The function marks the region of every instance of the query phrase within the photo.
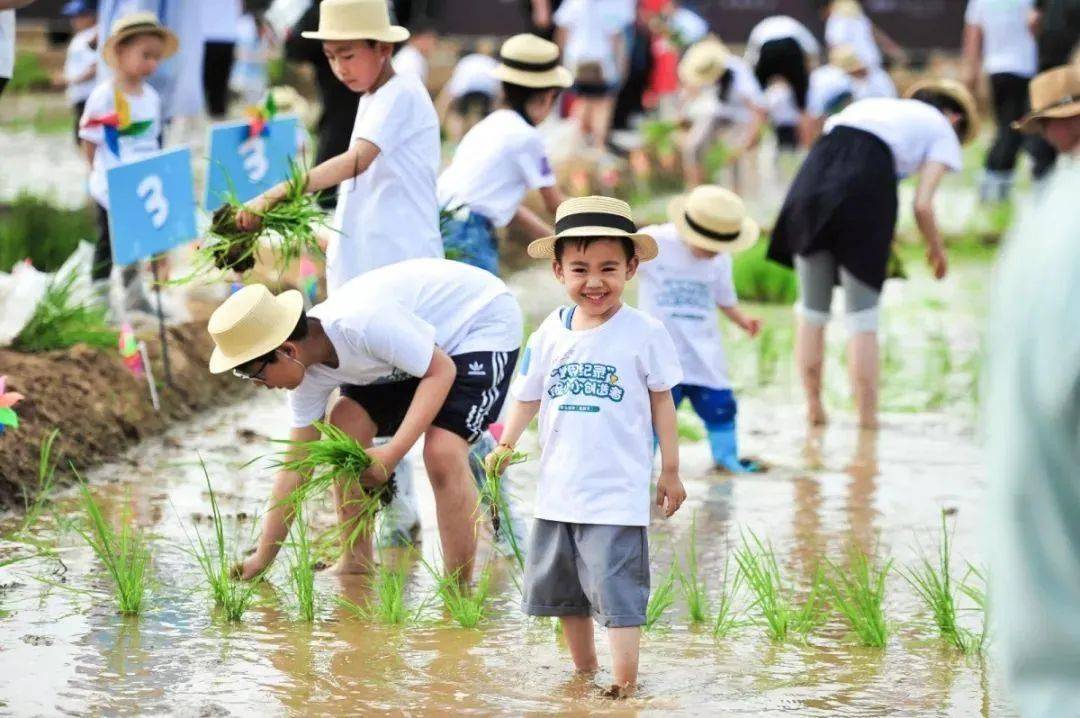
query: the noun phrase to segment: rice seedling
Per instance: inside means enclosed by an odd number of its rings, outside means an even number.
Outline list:
[[[105,567],[113,584],[114,596],[120,613],[126,615],[137,615],[141,612],[149,580],[148,571],[151,559],[150,551],[144,538],[135,526],[129,510],[125,509],[119,519],[118,528],[106,519],[85,482],[72,467],[81,489],[83,507],[87,521],[86,525],[75,525],[75,529]]]
[[[687,604],[689,620],[694,624],[704,623],[708,621],[710,610],[708,595],[704,579],[700,576],[697,553],[696,518],[696,513],[692,516],[685,570],[678,571],[678,579],[681,590]]]
[[[34,527],[51,498],[55,483],[56,463],[52,457],[53,445],[59,434],[59,429],[53,429],[42,441],[39,454],[38,477],[38,483],[32,499],[28,488],[23,488],[24,517],[17,532],[20,535],[25,535]]]
[[[219,507],[207,470],[200,456],[200,462],[205,478],[211,506],[211,518],[213,525],[213,537],[211,542],[204,541],[199,528],[195,527],[196,540],[187,537],[191,546],[189,551],[196,559],[203,572],[215,604],[221,611],[226,620],[233,622],[240,621],[254,599],[260,576],[249,582],[241,581],[234,573],[234,551],[229,548],[225,536],[224,526]]]
[[[514,451],[500,456],[498,465],[489,470],[485,470],[485,481],[480,493],[480,506],[487,505],[491,516],[493,531],[497,536],[501,533],[511,548],[520,571],[524,571],[524,555],[513,530],[508,498],[503,485],[503,472],[507,467],[526,461],[528,457],[527,453]]]
[[[926,371],[924,380],[930,391],[926,403],[926,409],[936,409],[942,407],[948,400],[948,379],[953,370],[953,365],[950,347],[947,338],[940,327],[928,336],[928,348],[926,358]]]
[[[490,566],[485,566],[472,589],[464,585],[460,579],[460,572],[456,571],[448,575],[442,575],[427,562],[421,558],[421,562],[436,582],[435,593],[452,620],[467,629],[474,629],[487,618],[490,583]]]
[[[767,259],[766,254],[769,243],[764,236],[752,248],[735,256],[733,263],[733,279],[739,299],[768,303],[791,304],[796,300],[798,292],[797,279],[793,271]]]
[[[679,570],[677,562],[673,561],[672,565],[656,589],[652,591],[646,608],[646,622],[643,629],[649,631],[657,627],[662,616],[675,602],[675,593],[676,583],[679,577]]]
[[[980,633],[968,632],[966,638],[968,646],[964,653],[973,653],[982,652],[989,634],[986,624],[986,615],[988,607],[988,601],[986,588],[987,584],[985,572],[968,562],[968,570],[960,585],[960,591],[970,599],[976,606],[975,610],[981,614],[983,629]],[[969,582],[973,579],[978,580],[978,585]]]
[[[750,530],[749,539],[744,534],[742,546],[735,552],[735,558],[744,581],[756,598],[751,607],[759,613],[770,638],[777,642],[785,642],[792,632],[805,636],[822,623],[825,617],[823,596],[824,572],[820,567],[814,572],[806,599],[799,606],[795,603],[792,589],[783,581],[772,545],[763,542]]]
[[[762,330],[757,339],[757,386],[762,387],[774,383],[781,354],[777,333],[778,331],[775,327],[766,325]]]
[[[676,150],[676,134],[678,127],[675,122],[660,120],[652,120],[642,123],[640,129],[644,146],[649,150],[657,155],[673,154]]]
[[[693,413],[692,409],[686,408],[680,408],[677,412],[677,430],[680,441],[695,442],[702,441],[705,437],[705,432],[703,422]],[[685,400],[682,406],[686,406]]]
[[[713,637],[717,639],[726,637],[735,629],[742,625],[741,613],[735,609],[735,602],[741,591],[743,579],[741,571],[736,570],[730,585],[728,579],[729,573],[730,557],[725,557],[722,575],[720,592],[716,604],[716,613],[712,626]]]
[[[72,210],[57,207],[46,199],[23,190],[10,201],[5,201],[3,211],[0,215],[0,272],[9,272],[18,263],[28,258],[35,268],[43,272],[56,272],[77,248],[81,240],[95,236],[96,230],[93,214],[86,207]],[[9,117],[4,119],[7,127],[11,127],[13,118]]]
[[[292,540],[284,546],[289,550],[290,562],[288,573],[289,582],[295,594],[300,616],[304,621],[313,622],[315,617],[315,561],[308,527],[301,504],[296,504],[293,508],[293,522],[291,528]]]
[[[372,580],[372,596],[362,604],[357,604],[343,597],[337,597],[338,604],[363,620],[372,621],[386,625],[399,626],[416,623],[431,599],[426,600],[414,610],[407,609],[405,591],[409,566],[404,563],[390,564],[384,561],[378,564]]]
[[[107,349],[117,346],[118,333],[109,327],[106,321],[106,307],[95,306],[78,299],[75,290],[76,272],[70,272],[65,275],[54,277],[47,286],[45,293],[30,320],[13,342],[13,349],[26,352],[39,352],[67,348],[81,343],[100,349]]]
[[[828,560],[829,573],[825,576],[825,584],[834,606],[864,646],[873,647],[884,647],[887,641],[888,631],[883,605],[886,580],[893,563],[891,559],[881,565],[852,543],[848,553],[848,565],[845,569]]]

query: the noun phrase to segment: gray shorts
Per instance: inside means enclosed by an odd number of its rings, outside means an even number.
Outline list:
[[[848,331],[852,333],[873,331],[877,329],[880,292],[858,279],[842,266],[838,267],[836,259],[829,251],[822,250],[809,255],[795,255],[794,260],[800,288],[800,300],[799,309],[804,318],[811,324],[823,326],[829,321],[834,284],[837,274],[844,292]]]
[[[650,588],[647,527],[568,523],[535,519],[526,560],[523,607],[526,614],[536,616],[591,616],[604,627],[630,627],[644,625]]]

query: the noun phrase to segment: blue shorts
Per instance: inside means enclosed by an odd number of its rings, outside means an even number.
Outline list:
[[[737,404],[732,390],[728,389],[719,390],[700,386],[685,384],[680,384],[672,389],[672,395],[677,408],[684,398],[688,398],[696,414],[702,419],[709,430],[726,429],[734,425],[737,413]]]
[[[470,211],[464,219],[452,218],[447,221],[444,230],[443,242],[446,258],[463,262],[488,271],[494,275],[499,277],[499,261],[497,241],[493,224],[488,218]]]

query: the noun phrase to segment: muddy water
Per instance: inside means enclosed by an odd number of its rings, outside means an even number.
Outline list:
[[[365,713],[687,713],[705,715],[1012,715],[992,659],[965,659],[937,640],[930,618],[899,574],[889,578],[886,606],[892,630],[886,650],[860,649],[835,618],[803,644],[773,645],[760,627],[748,626],[717,642],[706,631],[688,627],[682,597],[643,640],[640,695],[616,704],[597,696],[607,673],[590,680],[571,676],[568,654],[551,627],[522,617],[509,562],[491,556],[485,540],[481,561],[495,561],[491,616],[477,631],[453,627],[430,605],[417,625],[394,630],[363,622],[335,606],[334,595],[361,600],[367,589],[363,579],[317,576],[317,621],[300,623],[280,564],[243,623],[230,625],[214,617],[197,565],[183,549],[194,526],[206,534],[209,505],[197,456],[205,459],[232,536],[248,547],[271,479],[264,462],[247,462],[274,449],[268,440],[286,421],[281,397],[265,392],[249,402],[205,416],[89,475],[95,491],[114,515],[126,506],[153,537],[155,583],[144,616],[131,620],[115,614],[102,570],[74,533],[46,518],[36,537],[57,549],[60,558],[35,558],[0,569],[0,712],[11,714],[354,715]],[[710,591],[716,591],[725,559],[745,528],[771,540],[785,573],[803,585],[820,555],[839,559],[851,538],[910,566],[921,547],[933,550],[942,508],[956,510],[955,561],[985,562],[979,539],[983,484],[973,419],[970,357],[978,343],[985,264],[962,266],[947,286],[915,281],[891,291],[886,335],[895,344],[886,379],[887,412],[880,434],[859,433],[852,424],[839,360],[842,331],[834,330],[829,353],[831,424],[825,431],[807,433],[789,363],[790,311],[765,309],[779,358],[732,334],[728,345],[739,390],[743,451],[765,458],[774,467],[767,475],[732,478],[711,473],[704,443],[683,443],[682,473],[690,498],[676,518],[654,520],[651,532],[653,586],[686,547],[692,515],[697,514],[698,550]],[[430,489],[417,481],[423,512],[422,553],[432,562],[438,547]],[[434,582],[414,561],[406,591],[411,607],[428,601]],[[525,506],[533,500],[534,464],[524,464],[510,479]],[[598,634],[601,664],[611,665],[601,630]],[[515,283],[537,287],[535,276],[524,274]],[[28,551],[5,543],[4,556]],[[531,304],[551,307],[534,291]],[[940,369],[945,345],[949,371]]]

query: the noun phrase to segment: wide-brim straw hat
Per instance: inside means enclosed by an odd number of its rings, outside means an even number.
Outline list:
[[[848,74],[855,74],[869,69],[860,57],[854,47],[850,45],[836,45],[829,52],[829,64],[833,65]]]
[[[713,185],[701,185],[689,193],[672,199],[668,206],[668,217],[676,227],[683,241],[696,247],[714,252],[738,253],[752,247],[760,238],[760,225],[747,215],[744,202],[739,196],[727,189]]]
[[[523,33],[511,37],[502,44],[499,54],[499,65],[491,72],[497,79],[520,86],[532,88],[569,88],[573,83],[573,75],[569,70],[559,64],[560,54],[558,45],[531,34]]]
[[[386,0],[323,0],[319,7],[319,25],[317,31],[307,31],[302,33],[302,38],[325,41],[372,40],[391,43],[403,42],[409,38],[410,34],[406,28],[391,24]]]
[[[1080,115],[1080,63],[1051,69],[1039,74],[1030,81],[1029,90],[1031,111],[1017,122],[1013,123],[1014,128],[1026,133],[1035,133],[1040,130],[1039,120],[1050,118],[1066,118]]]
[[[711,36],[689,47],[678,64],[678,75],[681,85],[688,87],[700,87],[713,84],[721,77],[727,68],[727,63],[731,53],[717,37]]]
[[[967,117],[968,123],[967,131],[961,141],[965,145],[977,137],[979,126],[979,116],[975,99],[971,92],[962,84],[954,80],[943,78],[929,78],[917,82],[906,91],[905,97],[910,98],[920,91],[928,90],[946,95],[958,103]]]
[[[649,261],[657,256],[658,248],[654,238],[638,231],[628,204],[622,200],[600,196],[588,196],[569,199],[561,203],[556,211],[555,235],[535,240],[528,245],[527,252],[530,257],[537,259],[553,259],[555,243],[560,239],[609,237],[614,238],[629,238],[633,243],[638,261]]]
[[[250,284],[238,290],[213,312],[208,323],[208,330],[215,344],[209,363],[210,372],[218,375],[275,350],[285,342],[293,331],[303,311],[304,301],[303,294],[296,290],[285,291],[275,297],[264,284]]]
[[[115,67],[117,60],[117,48],[122,41],[130,37],[141,34],[153,34],[159,36],[164,44],[163,58],[168,58],[177,52],[179,45],[177,36],[161,24],[156,14],[152,12],[144,12],[140,11],[128,14],[116,20],[111,27],[110,34],[106,41],[102,50],[102,57],[108,66]]]
[[[834,14],[843,17],[857,17],[863,15],[863,11],[857,0],[834,0],[829,7],[830,14]]]

